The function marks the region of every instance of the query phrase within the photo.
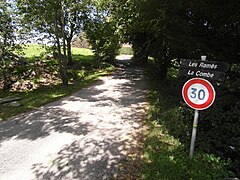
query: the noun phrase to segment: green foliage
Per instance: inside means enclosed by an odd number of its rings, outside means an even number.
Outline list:
[[[12,84],[16,81],[12,78],[12,71],[17,67],[21,66],[24,62],[24,59],[19,55],[22,55],[22,49],[20,43],[16,43],[17,40],[21,39],[16,37],[21,37],[18,33],[18,19],[15,15],[14,12],[14,8],[12,8],[11,4],[5,1],[1,1],[0,4],[0,57],[0,69],[1,77],[3,81],[3,89],[9,89]]]
[[[239,62],[239,58],[240,56],[238,47],[240,46],[239,33],[239,12],[240,6],[237,0],[231,0],[226,4],[223,2],[202,0],[197,2],[193,1],[184,1],[184,2],[175,0],[171,1],[161,0],[147,0],[149,1],[141,0],[137,1],[133,0],[115,0],[115,11],[113,15],[119,26],[119,30],[122,34],[124,41],[129,41],[133,45],[134,57],[135,61],[146,64],[149,55],[155,59],[155,65],[158,70],[157,75],[165,81],[168,68],[173,66],[174,59],[189,58],[199,59],[201,55],[206,54],[209,60],[232,62]]]
[[[231,159],[233,163],[233,169],[237,176],[240,176],[240,139],[239,135],[240,121],[240,101],[239,97],[240,91],[240,78],[239,74],[233,78],[226,80],[226,82],[222,83],[218,86],[214,86],[217,92],[217,97],[212,108],[202,113],[200,130],[199,137],[199,145],[204,151],[209,152],[213,152],[218,155],[226,159]]]
[[[191,136],[191,128],[193,115],[193,111],[186,107],[186,105],[179,103],[180,97],[180,93],[178,93],[178,88],[182,84],[178,82],[180,80],[172,79],[168,81],[168,85],[154,81],[150,81],[151,90],[148,95],[150,106],[148,114],[148,123],[150,130],[145,141],[144,152],[144,162],[142,174],[142,179],[222,179],[234,175],[227,170],[231,162],[222,159],[219,155],[217,156],[209,152],[209,154],[203,152],[198,145],[196,146],[196,150],[193,159],[188,158],[189,145]],[[197,139],[197,145],[199,140],[199,135]]]
[[[88,41],[92,48],[96,58],[99,64],[100,67],[101,65],[101,61],[104,61],[109,63],[114,64],[114,59],[117,54],[120,47],[119,42],[119,36],[117,30],[116,24],[113,19],[109,16],[109,12],[108,5],[106,2],[99,2],[97,1],[91,5],[94,12],[96,11],[95,15],[88,18],[88,19],[85,23],[85,31]]]

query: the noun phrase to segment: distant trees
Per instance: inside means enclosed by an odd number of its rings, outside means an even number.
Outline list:
[[[86,37],[86,33],[82,32],[80,32],[77,36],[73,38],[72,45],[74,47],[82,48],[86,48],[90,49],[90,46],[87,38]]]
[[[84,32],[85,32],[88,39],[88,41],[92,48],[94,52],[95,56],[99,63],[100,66],[101,62],[101,61],[105,61],[111,64],[114,64],[114,59],[117,54],[120,47],[119,40],[120,36],[119,38],[118,28],[115,19],[112,18],[112,11],[111,13],[112,8],[111,6],[113,2],[113,1],[110,0],[106,1],[93,1],[90,8],[91,10],[91,14],[88,18],[84,25]]]

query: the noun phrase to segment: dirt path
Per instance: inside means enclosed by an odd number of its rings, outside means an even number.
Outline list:
[[[126,157],[126,148],[133,148],[133,142],[132,135],[140,129],[142,118],[144,114],[146,86],[145,82],[142,75],[142,70],[127,68],[125,69],[120,69],[112,75],[101,79],[93,85],[78,92],[73,95],[52,103],[8,121],[0,124],[0,179],[8,180],[13,179],[23,180],[32,179],[87,179],[91,180],[98,179],[109,179],[116,176],[118,163]]]

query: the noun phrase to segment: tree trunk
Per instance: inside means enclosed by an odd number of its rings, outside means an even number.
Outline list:
[[[72,65],[73,63],[71,49],[71,38],[67,38],[66,41],[67,39],[67,56],[68,62],[67,63],[68,65]]]
[[[65,24],[63,5],[63,2],[61,2],[61,8],[62,6],[61,13],[61,19],[60,21],[61,31],[60,31],[62,39],[63,45],[63,56],[61,53],[61,47],[60,49],[60,53],[59,55],[61,56],[62,68],[62,78],[63,86],[66,87],[68,86],[68,80],[67,71],[68,73],[67,66],[68,61],[67,56],[67,54],[66,49],[67,51],[66,44],[66,38],[64,30]]]
[[[10,85],[9,80],[7,76],[7,73],[6,68],[4,64],[2,57],[1,59],[1,67],[3,82],[3,90],[7,90],[11,87],[9,87]]]
[[[67,70],[68,72],[67,67],[67,62],[68,64],[67,60],[68,62],[67,58],[66,45],[65,39],[63,36],[63,53],[65,54],[61,55],[62,57],[63,74],[63,84],[66,88],[68,85],[68,81]]]
[[[59,38],[57,38],[57,48],[58,54],[59,66],[59,70],[61,81],[62,79],[63,86],[67,87],[68,85],[67,69],[65,63],[66,59],[64,59],[64,55],[62,55],[61,51],[61,47]]]
[[[160,80],[161,80],[165,81],[167,77],[168,68],[168,64],[165,62],[160,62],[158,66],[159,68],[159,74],[158,72],[159,76]]]
[[[0,50],[0,63],[2,75],[3,81],[3,90],[7,90],[10,89],[11,83],[10,77],[9,79],[7,72],[6,65],[6,64],[3,58],[4,56],[4,48]],[[4,42],[6,47],[6,36],[5,38],[5,41]]]

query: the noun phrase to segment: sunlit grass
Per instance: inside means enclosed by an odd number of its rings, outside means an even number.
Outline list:
[[[130,47],[121,47],[119,50],[119,54],[129,55],[133,55],[133,49]]]
[[[28,44],[24,49],[24,53],[25,53],[24,57],[29,58],[38,57],[43,53],[47,51],[43,48],[44,47],[38,44]]]
[[[72,54],[77,55],[79,54],[87,56],[92,56],[93,54],[92,50],[84,48],[77,48],[73,47],[72,50]]]
[[[39,57],[41,54],[46,52],[46,50],[42,45],[36,44],[29,44],[24,47],[24,51],[25,55],[24,55],[26,58]],[[73,47],[72,50],[72,54],[75,55],[90,56],[94,55],[93,54],[92,50],[83,48],[77,48]]]

